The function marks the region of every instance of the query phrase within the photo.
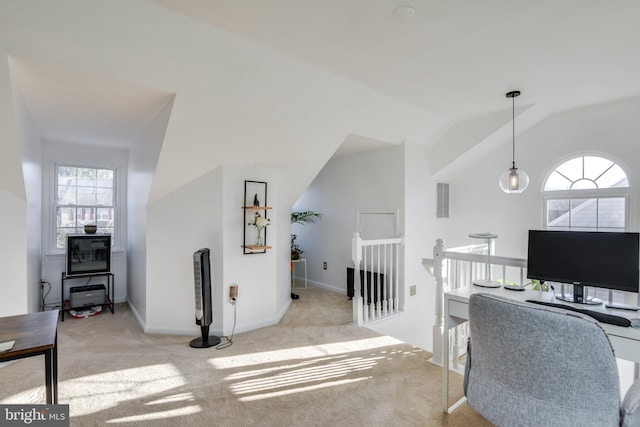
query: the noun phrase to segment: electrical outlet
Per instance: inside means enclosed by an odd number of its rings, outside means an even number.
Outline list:
[[[237,299],[238,295],[238,286],[236,285],[231,285],[229,288],[229,302],[234,304]]]
[[[324,261],[323,264],[323,269],[326,270],[327,270],[327,261]]]
[[[416,285],[412,285],[411,287],[410,285],[410,296],[415,296],[417,292]]]

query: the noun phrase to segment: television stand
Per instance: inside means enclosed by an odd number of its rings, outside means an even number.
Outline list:
[[[568,285],[573,287],[573,293],[564,293],[564,285],[561,286],[561,295],[555,295],[555,298],[563,301],[580,304],[589,305],[599,305],[603,303],[603,301],[597,298],[593,297],[588,297],[584,292],[584,285]]]
[[[73,307],[71,304],[71,298],[67,299],[64,299],[65,287],[66,281],[76,279],[87,278],[91,279],[95,277],[106,277],[107,283],[105,287],[106,295],[105,303],[99,305],[108,307],[113,315],[115,307],[114,300],[115,299],[114,292],[114,283],[115,279],[113,273],[103,273],[67,276],[65,271],[61,273],[61,309],[60,311],[61,319],[64,323],[65,313],[73,309],[78,310],[86,309],[88,307]],[[90,282],[86,282],[85,286],[89,283]]]

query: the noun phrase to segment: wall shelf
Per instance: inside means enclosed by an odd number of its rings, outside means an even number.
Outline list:
[[[268,220],[267,213],[273,208],[268,206],[267,197],[267,182],[260,181],[244,180],[244,196],[242,209],[244,225],[243,230],[243,244],[241,245],[244,254],[253,254],[266,253],[267,249],[272,249],[272,246],[267,245],[267,225],[260,229],[252,224],[259,217]]]

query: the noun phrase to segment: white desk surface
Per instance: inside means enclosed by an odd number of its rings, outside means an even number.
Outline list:
[[[518,301],[535,300],[566,304],[582,309],[606,313],[628,318],[640,318],[640,312],[636,311],[609,309],[602,304],[594,305],[575,304],[556,299],[554,292],[544,292],[527,289],[523,291],[514,291],[501,288],[487,288],[470,285],[462,288],[444,292],[444,313],[443,354],[444,376],[443,381],[444,411],[449,413],[462,402],[464,398],[452,406],[448,407],[448,380],[449,356],[448,352],[449,338],[448,330],[468,320],[468,306],[470,296],[475,293],[484,293],[496,295]],[[640,328],[618,326],[604,323],[600,323],[608,335],[616,357],[622,359],[640,363]]]
[[[600,312],[628,318],[640,318],[640,312],[634,311],[611,309],[606,308],[604,304],[594,305],[589,305],[570,303],[561,300],[555,299],[553,292],[543,292],[527,289],[523,291],[513,291],[502,288],[486,288],[470,285],[454,290],[445,292],[445,301],[457,301],[468,305],[470,295],[474,293],[486,293],[501,296],[519,301],[534,300],[565,304],[580,309]],[[640,341],[640,328],[624,327],[609,324],[601,323],[602,327],[606,330],[608,334],[628,338],[635,340]],[[640,362],[640,352],[639,350],[638,359],[633,361]],[[448,314],[455,317],[453,313]],[[462,317],[466,320],[468,317]]]

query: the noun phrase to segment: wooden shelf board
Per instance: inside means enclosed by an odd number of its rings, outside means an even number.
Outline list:
[[[262,245],[261,246],[255,245],[242,245],[243,248],[253,250],[259,250],[272,249],[272,246],[268,246]]]
[[[273,207],[265,206],[244,206],[240,208],[242,209],[249,210],[271,210],[272,208]]]

